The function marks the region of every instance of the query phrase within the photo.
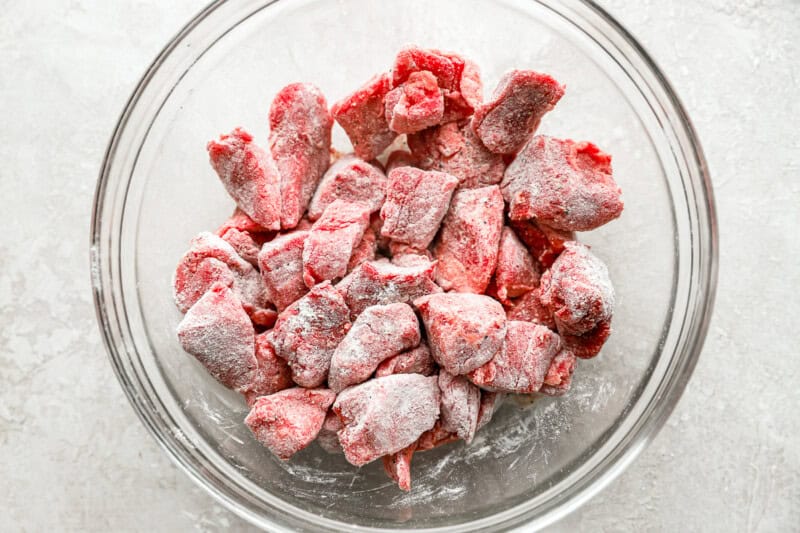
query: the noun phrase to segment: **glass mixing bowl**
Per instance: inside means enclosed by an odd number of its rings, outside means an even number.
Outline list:
[[[675,405],[697,361],[710,316],[716,279],[716,232],[711,188],[701,150],[686,114],[661,73],[632,37],[597,6],[578,0],[396,0],[245,0],[215,2],[198,15],[171,41],[142,78],[123,113],[109,145],[96,192],[91,251],[95,304],[113,367],[138,416],[176,464],[233,511],[264,528],[275,530],[357,530],[494,531],[521,526],[539,528],[570,512],[606,485],[647,445]],[[379,462],[357,469],[313,445],[284,464],[253,439],[242,422],[247,410],[241,398],[217,384],[177,343],[174,330],[181,317],[171,299],[172,270],[193,235],[223,222],[234,207],[208,164],[204,144],[213,137],[241,124],[265,144],[268,105],[276,91],[289,82],[306,81],[319,85],[331,103],[390,66],[395,52],[406,43],[458,51],[477,61],[489,92],[504,70],[514,67],[547,71],[567,86],[566,96],[543,121],[541,133],[593,141],[614,156],[615,177],[623,189],[626,208],[620,219],[582,237],[608,265],[618,296],[613,335],[598,359],[580,362],[570,394],[560,399],[541,399],[526,407],[509,403],[470,445],[454,444],[414,456],[412,492],[403,494],[384,474]],[[343,150],[349,145],[337,125],[333,143]]]

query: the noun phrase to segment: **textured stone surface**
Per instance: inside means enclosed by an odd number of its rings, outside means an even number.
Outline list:
[[[0,205],[5,216],[0,246],[0,405],[0,530],[133,531],[250,531],[251,527],[224,509],[172,465],[134,415],[113,374],[98,335],[89,291],[88,234],[91,199],[105,144],[125,102],[142,72],[170,36],[207,2],[202,0],[154,1],[45,0],[13,4],[13,13],[0,19],[0,114],[5,119],[0,135]],[[658,437],[619,478],[587,504],[552,528],[557,531],[790,531],[800,523],[800,432],[797,331],[800,243],[800,143],[796,134],[800,109],[798,72],[790,59],[800,57],[800,4],[795,0],[707,0],[702,2],[607,0],[600,2],[642,42],[667,74],[688,109],[705,148],[716,189],[721,236],[721,268],[716,309],[702,358],[681,402]]]

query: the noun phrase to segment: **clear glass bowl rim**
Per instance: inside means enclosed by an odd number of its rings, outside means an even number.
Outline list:
[[[663,379],[661,392],[620,443],[586,476],[540,514],[521,505],[503,512],[469,523],[419,531],[503,530],[523,526],[535,529],[543,528],[573,511],[600,491],[621,473],[653,439],[672,411],[683,393],[701,352],[710,320],[716,292],[718,264],[718,231],[712,186],[705,158],[694,128],[682,104],[664,75],[650,56],[631,34],[603,9],[590,0],[530,0],[545,5],[557,4],[595,18],[607,26],[605,37],[614,39],[614,45],[629,59],[635,60],[659,104],[677,121],[672,124],[689,174],[689,184],[697,197],[694,203],[697,227],[693,236],[700,245],[695,246],[698,256],[692,266],[693,283],[684,323],[689,332],[671,372]],[[98,323],[113,369],[137,416],[174,463],[201,487],[236,514],[264,529],[281,530],[286,527],[325,527],[334,530],[349,525],[321,518],[311,521],[285,514],[284,510],[276,508],[274,518],[256,512],[208,476],[175,450],[182,445],[173,433],[168,434],[150,419],[152,406],[132,381],[125,360],[125,351],[118,346],[114,329],[117,325],[109,314],[109,275],[103,232],[104,200],[120,139],[142,94],[160,67],[179,45],[204,19],[231,0],[216,0],[197,14],[169,41],[145,72],[122,111],[106,150],[95,191],[92,217],[90,256],[93,296]],[[391,530],[359,527],[359,531],[387,531]],[[281,0],[272,0],[267,7]]]

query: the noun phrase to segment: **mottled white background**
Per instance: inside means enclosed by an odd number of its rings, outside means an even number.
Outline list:
[[[98,335],[90,297],[88,266],[88,231],[93,188],[105,145],[118,115],[142,72],[167,40],[205,3],[201,0],[158,1],[154,0],[0,0],[0,211],[3,221],[0,242],[0,531],[103,531],[250,530],[248,525],[217,504],[172,466],[136,419],[112,373]],[[642,42],[666,72],[694,120],[707,154],[716,191],[721,235],[719,295],[705,350],[685,396],[651,447],[611,487],[553,529],[567,531],[798,531],[800,521],[800,254],[800,0],[700,0],[639,1],[607,0],[600,2]]]

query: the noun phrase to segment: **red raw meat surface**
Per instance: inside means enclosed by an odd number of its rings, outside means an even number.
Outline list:
[[[509,205],[509,217],[513,220],[535,220],[553,228],[566,231],[586,231],[594,229],[618,217],[623,209],[620,189],[611,175],[611,157],[589,142],[577,142],[536,135],[525,146],[506,170],[501,186],[504,198]]]
[[[445,104],[445,112],[441,123],[445,123],[469,118],[481,103],[483,99],[483,86],[478,65],[470,60],[451,53],[443,53],[453,61],[458,81],[457,86],[452,90],[444,90]]]
[[[397,243],[406,244],[415,249],[424,250],[433,240],[448,209],[453,192],[458,184],[458,180],[449,174],[433,171],[425,171],[411,167],[399,167],[390,172],[386,201],[380,211],[380,215],[383,220],[382,235]]]
[[[424,49],[411,45],[399,50],[392,71],[392,88],[399,87],[409,79],[413,73],[423,71],[431,72],[437,80],[439,87],[450,90],[455,88],[457,83],[456,69],[451,59],[438,50],[432,49]]]
[[[536,392],[541,388],[551,362],[560,349],[561,345],[559,336],[544,326],[521,321],[509,321],[503,346],[489,362],[468,374],[470,380],[482,388],[491,391],[524,394]]]
[[[417,441],[417,451],[426,451],[458,440],[458,436],[455,434],[443,429],[441,420],[437,420],[437,421],[433,428],[423,433]]]
[[[388,476],[396,482],[401,490],[408,492],[411,487],[411,461],[414,453],[417,447],[417,443],[415,442],[407,447],[393,454],[384,456],[383,461],[384,469]]]
[[[379,211],[384,200],[387,183],[387,178],[379,168],[352,155],[345,155],[335,162],[325,173],[310,203],[308,211],[308,218],[313,221],[317,220],[328,206],[337,199],[344,200],[351,203],[362,202],[369,205],[371,213]]]
[[[354,151],[357,156],[367,161],[374,159],[384,151],[398,135],[389,129],[385,116],[384,99],[390,89],[390,83],[389,74],[384,73],[373,77],[365,85],[332,106],[331,113],[347,134],[353,146]]]
[[[494,415],[499,409],[506,397],[505,393],[486,391],[481,391],[481,399],[476,427],[476,431],[480,430],[483,427],[490,422]]]
[[[556,325],[553,316],[549,309],[541,303],[539,288],[536,288],[511,302],[511,307],[507,311],[507,316],[509,320],[524,321],[543,325],[551,329],[556,330]]]
[[[293,386],[290,369],[287,363],[276,355],[273,347],[268,337],[269,333],[265,332],[255,336],[255,355],[257,366],[253,376],[253,380],[243,392],[248,405],[252,406],[258,397],[270,395]]]
[[[308,289],[303,278],[303,262],[302,257],[304,244],[308,236],[308,231],[295,231],[277,237],[263,246],[258,257],[258,262],[267,295],[280,312],[307,293]]]
[[[258,398],[244,421],[256,438],[276,456],[284,461],[290,459],[294,454],[307,447],[317,436],[323,424],[328,407],[334,402],[335,394],[328,389],[307,389],[295,387],[271,395]]]
[[[274,312],[266,308],[269,302],[261,277],[256,269],[239,255],[226,241],[209,232],[201,232],[190,242],[190,248],[181,259],[174,274],[173,283],[174,296],[177,307],[182,312],[186,312],[216,281],[230,287],[231,275],[233,279],[233,289],[245,310],[255,323],[269,327],[274,321]],[[218,263],[207,261],[210,257],[228,266],[229,274]]]
[[[280,174],[281,206],[281,228],[286,229],[294,228],[302,217],[317,186],[320,179],[330,163],[331,133],[333,121],[328,111],[326,100],[318,88],[308,83],[295,83],[285,86],[275,97],[269,111],[270,149]]]
[[[433,375],[436,371],[436,365],[432,357],[427,344],[423,342],[417,347],[384,360],[377,368],[375,372],[375,377],[381,377],[389,375],[402,373],[406,374],[415,373],[427,376]]]
[[[590,251],[587,246],[577,243],[567,243],[565,250],[555,261],[549,270],[542,275],[540,288],[542,304],[553,314],[559,332],[563,335],[579,336],[588,333],[602,323],[610,321],[613,311],[615,296],[606,265]]]
[[[236,251],[238,255],[253,265],[257,265],[257,260],[260,249],[259,245],[248,232],[238,230],[234,228],[230,228],[218,236],[230,244],[232,248]]]
[[[251,321],[257,326],[264,328],[271,328],[276,322],[278,314],[276,310],[269,308],[264,308],[262,309],[255,309],[250,314]]]
[[[575,232],[556,230],[540,224],[532,220],[511,220],[510,225],[519,239],[527,246],[531,254],[536,258],[543,268],[549,268],[553,262],[563,250],[566,242],[576,240]]]
[[[539,392],[549,396],[560,396],[566,393],[571,387],[572,377],[577,364],[576,356],[570,349],[564,348],[556,355],[551,363],[544,380],[544,382]]]
[[[315,286],[304,296],[281,313],[270,335],[270,339],[277,355],[288,362],[291,369],[293,381],[303,387],[318,387],[326,381],[333,352],[350,328],[349,311],[340,293],[327,281]]]
[[[321,281],[338,279],[346,275],[349,262],[354,250],[360,242],[369,224],[370,206],[364,202],[352,203],[337,199],[326,208],[322,215],[313,225],[305,242],[303,250],[303,278],[307,286],[311,287]]]
[[[440,409],[441,413],[442,429],[455,434],[469,444],[472,440],[476,432],[481,400],[481,390],[471,383],[464,377],[451,374],[444,370],[441,370],[438,377],[438,384],[441,392]]]
[[[523,295],[538,286],[540,274],[538,266],[528,250],[520,241],[509,227],[504,227],[501,235],[495,273],[495,281],[498,298],[503,301]]]
[[[341,292],[353,318],[357,316],[367,308],[374,305],[383,305],[396,302],[409,303],[424,295],[441,292],[440,288],[434,283],[433,278],[435,267],[435,263],[419,264],[407,267],[398,266],[384,261],[367,261],[354,270],[337,285],[337,289]]]
[[[479,70],[476,64],[454,53],[441,51],[434,49],[423,49],[412,45],[404,48],[397,54],[392,72],[392,88],[396,88],[407,82],[414,73],[427,71],[433,74],[443,95],[445,104],[441,123],[453,121],[469,117],[482,100],[482,85]]]
[[[542,118],[547,112],[551,111],[564,94],[564,87],[548,75],[528,70],[512,70],[503,75],[490,101],[478,106],[472,120],[472,128],[485,146],[493,152],[500,154],[514,154],[522,148],[538,127]]]
[[[418,71],[410,74],[407,80],[389,92],[384,99],[386,119],[390,129],[398,133],[413,133],[438,124],[442,121],[444,113],[444,98],[437,84],[437,78],[429,71]]]
[[[359,243],[354,249],[347,265],[347,273],[351,272],[364,262],[373,260],[376,258],[377,246],[377,238],[372,228],[368,225]]]
[[[479,140],[467,123],[450,122],[441,126],[428,129],[408,136],[408,145],[412,152],[411,161],[420,168],[444,172],[454,175],[459,181],[459,187],[463,189],[473,189],[501,183],[506,166],[502,157],[489,151]]]
[[[268,234],[273,233],[256,222],[237,206],[232,214],[218,229],[216,233],[220,236],[229,229],[234,229],[252,234],[257,233],[266,233]]]
[[[594,328],[588,332],[578,336],[567,334],[562,335],[562,339],[565,345],[574,352],[576,356],[585,359],[591,358],[598,355],[604,344],[610,335],[611,331],[610,319],[601,322]]]
[[[233,291],[221,284],[216,284],[211,287],[188,311],[178,326],[177,331],[178,338],[184,350],[195,357],[215,379],[227,387],[239,391],[245,390],[252,382],[257,365],[254,342],[255,335],[253,325]]]
[[[237,128],[229,134],[220,136],[219,140],[209,142],[207,148],[211,164],[215,170],[229,195],[235,200],[239,208],[258,224],[268,230],[276,230],[280,228],[281,199],[280,192],[280,177],[279,170],[268,153],[253,143],[253,137],[241,128]]]
[[[341,454],[343,451],[338,438],[338,432],[344,427],[340,419],[332,409],[327,414],[321,429],[317,436],[317,441],[321,447],[327,452],[331,454]]]
[[[277,234],[273,231],[267,230],[255,222],[245,213],[241,209],[237,207],[232,215],[219,227],[215,233],[231,245],[240,256],[255,266],[257,266],[257,257],[261,247],[264,243],[272,239]]]
[[[459,190],[452,197],[450,208],[443,221],[441,230],[433,248],[433,255],[438,260],[436,281],[445,290],[452,290],[461,292],[484,293],[495,269],[500,238],[503,225],[503,200],[497,185],[479,189]]]
[[[434,360],[447,371],[453,374],[464,374],[477,368],[492,359],[502,346],[506,331],[506,317],[502,306],[495,300],[487,296],[464,293],[454,293],[450,292],[425,296],[414,301],[414,305],[420,312],[427,334],[428,341]]]
[[[176,270],[173,281],[174,299],[179,310],[184,314],[193,305],[215,284],[220,284],[230,288],[234,287],[235,276],[227,264],[213,257],[196,256],[186,260],[193,251],[189,250]]]
[[[391,242],[389,246],[392,264],[403,267],[426,266],[434,262],[433,257],[429,250],[425,249],[421,250],[415,247],[410,246],[406,244]]]
[[[394,304],[372,306],[364,310],[353,323],[347,334],[338,346],[332,356],[328,381],[329,387],[337,393],[348,387],[365,381],[373,374],[380,363],[389,358],[418,345],[420,341],[419,323],[413,309],[406,303],[392,303]]]
[[[386,455],[395,453],[415,442],[422,433],[432,428],[439,416],[440,395],[436,376],[427,377],[417,374],[396,374],[371,380],[347,389],[338,395],[333,407],[345,426],[339,433],[339,439],[347,460],[352,464],[360,466]]]

